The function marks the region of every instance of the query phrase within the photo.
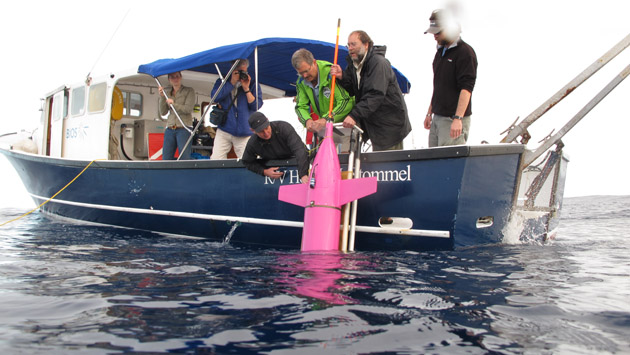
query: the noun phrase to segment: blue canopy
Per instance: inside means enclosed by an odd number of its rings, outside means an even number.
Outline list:
[[[217,74],[215,63],[220,69],[223,76],[229,71],[232,61],[242,58],[247,58],[250,62],[249,74],[255,79],[254,52],[258,47],[258,79],[260,83],[285,91],[285,96],[296,96],[295,83],[298,75],[291,64],[292,53],[301,48],[305,48],[312,52],[315,58],[333,62],[335,44],[313,40],[294,38],[265,38],[254,41],[223,46],[175,59],[161,59],[147,64],[139,65],[138,72],[156,77],[173,72],[184,70]],[[408,93],[411,85],[405,76],[396,69],[392,67],[396,74],[398,83],[403,93]],[[343,69],[346,65],[347,47],[339,46],[338,63]]]

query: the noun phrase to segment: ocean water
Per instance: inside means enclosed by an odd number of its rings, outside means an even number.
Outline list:
[[[537,243],[499,244],[438,252],[378,252],[346,254],[302,254],[298,251],[254,250],[198,240],[178,239],[134,230],[89,226],[58,220],[35,213],[0,228],[0,353],[5,354],[157,354],[161,353],[242,354],[352,354],[356,353],[419,354],[630,354],[630,231],[630,196],[595,196],[566,199],[556,240],[541,246]],[[0,223],[20,215],[27,210],[0,208]]]

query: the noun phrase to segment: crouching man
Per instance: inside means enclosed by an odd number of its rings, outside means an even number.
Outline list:
[[[306,147],[297,133],[289,122],[279,121],[270,122],[264,114],[260,112],[255,112],[249,118],[249,124],[250,128],[255,135],[251,137],[247,143],[242,159],[245,166],[252,172],[275,179],[282,177],[284,172],[278,170],[280,167],[267,167],[267,162],[271,160],[277,160],[295,157],[297,162],[299,176],[302,183],[308,183],[308,173],[309,163]]]

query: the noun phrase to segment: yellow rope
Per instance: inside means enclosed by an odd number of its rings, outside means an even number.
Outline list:
[[[323,139],[321,140],[319,140],[316,146],[307,151],[307,152],[309,155],[312,154],[312,153],[317,151],[317,150],[321,145],[323,141]]]
[[[63,191],[70,185],[89,168],[92,164],[93,163],[98,160],[106,160],[104,159],[95,159],[90,162],[82,171],[60,190],[47,200],[42,203],[38,206],[30,211],[14,219],[4,222],[0,225],[0,227],[10,223],[18,220],[28,215],[42,207],[42,206],[46,204],[56,197],[57,195]]]

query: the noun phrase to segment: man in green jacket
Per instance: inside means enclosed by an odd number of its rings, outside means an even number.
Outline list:
[[[299,76],[296,85],[297,94],[295,110],[299,120],[306,127],[308,131],[323,135],[326,123],[325,119],[317,120],[312,119],[311,113],[323,118],[328,116],[330,101],[332,78],[329,73],[332,63],[321,60],[316,60],[311,52],[305,49],[299,49],[292,55],[292,64]],[[345,89],[338,85],[335,88],[332,115],[335,123],[343,121],[354,105],[354,97],[351,97]],[[347,144],[349,140],[349,133],[344,138],[336,137],[334,142]],[[343,151],[348,149],[344,146]]]

